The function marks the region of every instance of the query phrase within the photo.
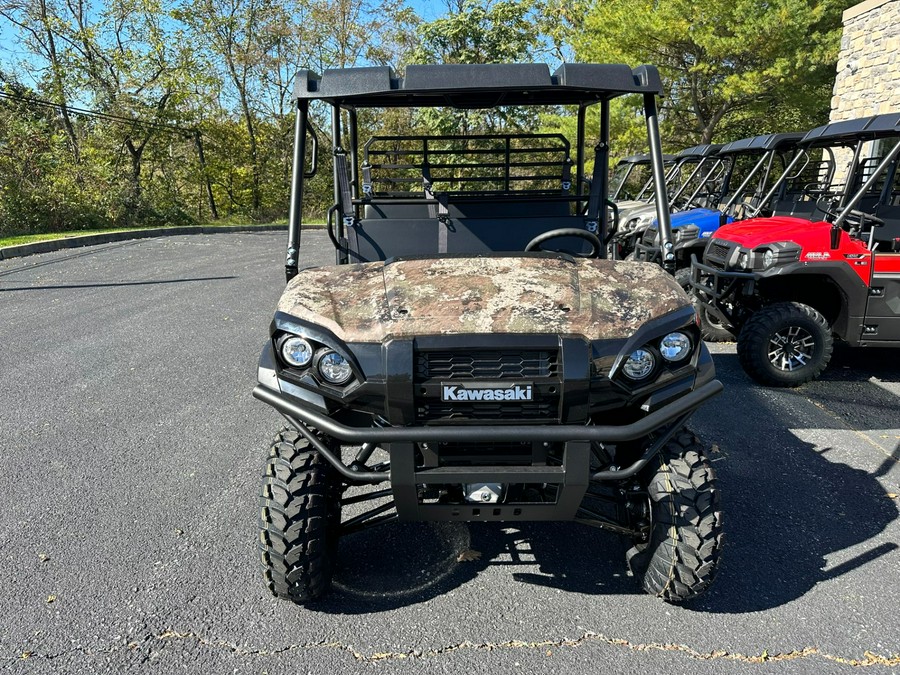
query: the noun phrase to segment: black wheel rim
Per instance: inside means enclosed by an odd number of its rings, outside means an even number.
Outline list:
[[[724,330],[724,324],[715,316],[710,312],[706,311],[705,318],[710,327]]]
[[[799,326],[788,326],[772,334],[768,344],[768,357],[772,365],[780,371],[791,372],[798,370],[808,365],[812,360],[816,345],[814,336],[807,330]]]

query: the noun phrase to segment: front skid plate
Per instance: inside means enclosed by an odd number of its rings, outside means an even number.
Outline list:
[[[491,467],[489,476],[485,467],[462,467],[445,471],[441,469],[416,469],[413,444],[394,443],[390,445],[391,467],[391,487],[399,520],[418,521],[433,521],[574,520],[585,493],[590,478],[590,442],[574,441],[565,444],[563,467]],[[467,482],[466,472],[472,472],[473,480],[507,483],[521,482],[523,469],[531,469],[537,474],[553,469],[558,487],[556,504],[509,504],[471,505],[419,504],[419,485],[424,484]],[[534,483],[546,482],[547,476],[535,475]]]

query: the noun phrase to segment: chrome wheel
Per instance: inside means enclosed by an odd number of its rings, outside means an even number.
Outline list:
[[[769,339],[768,356],[772,365],[780,370],[790,372],[808,365],[813,356],[815,348],[815,339],[810,332],[799,326],[789,326],[774,333]]]

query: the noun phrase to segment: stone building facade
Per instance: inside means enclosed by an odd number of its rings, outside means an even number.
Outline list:
[[[843,14],[843,33],[832,102],[831,120],[836,121],[896,111],[900,111],[900,0],[867,0],[847,9]]]

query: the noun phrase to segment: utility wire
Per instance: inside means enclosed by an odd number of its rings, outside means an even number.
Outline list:
[[[47,108],[67,111],[79,115],[135,126],[158,130],[181,133],[192,138],[199,133],[199,129],[192,127],[184,127],[177,125],[166,124],[138,119],[129,118],[122,116],[60,104],[41,99],[0,91],[0,98],[12,100]]]

